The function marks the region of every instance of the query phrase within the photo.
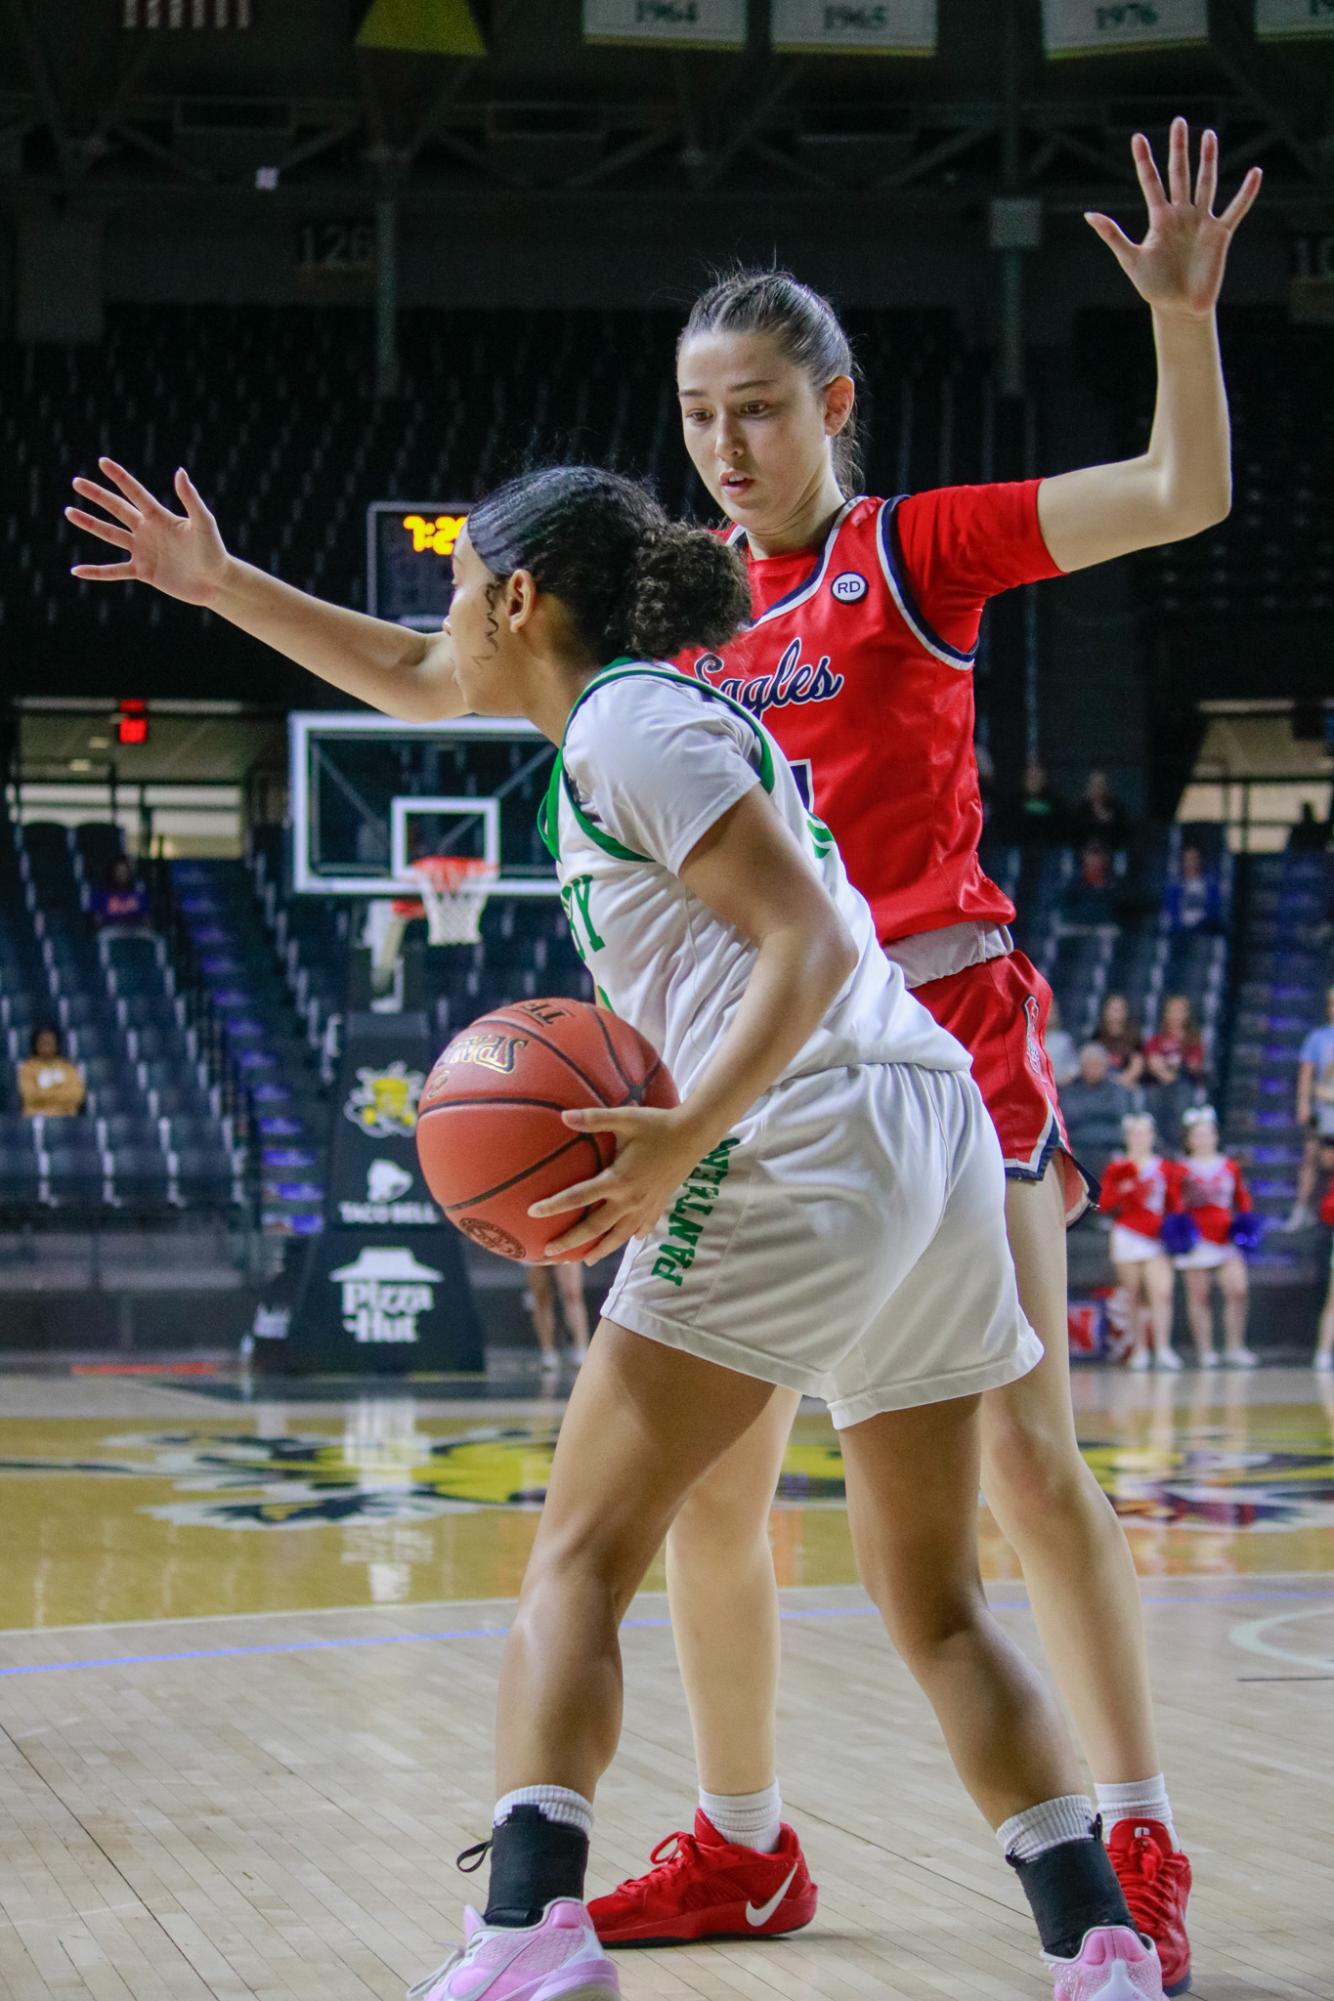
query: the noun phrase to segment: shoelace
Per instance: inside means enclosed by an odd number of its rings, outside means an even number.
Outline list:
[[[468,1949],[466,1945],[451,1949],[447,1956],[435,1970],[407,1990],[407,2001],[420,2001],[439,1980],[463,1963]],[[455,1865],[464,1873],[477,1873],[493,1843],[488,1839],[460,1852]]]
[[[649,1858],[654,1867],[650,1873],[666,1877],[674,1875],[698,1858],[699,1844],[692,1834],[679,1830],[666,1837],[652,1850]],[[642,1877],[624,1880],[618,1887],[618,1892],[636,1888],[644,1889],[646,1878]]]
[[[1173,1915],[1170,1880],[1172,1857],[1164,1855],[1151,1836],[1146,1834],[1135,1837],[1131,1851],[1133,1876],[1127,1870],[1128,1881],[1123,1878],[1122,1887],[1138,1930],[1155,1937],[1167,1926]]]

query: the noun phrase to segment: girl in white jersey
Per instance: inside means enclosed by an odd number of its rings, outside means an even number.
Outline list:
[[[569,1125],[618,1137],[612,1167],[532,1211],[553,1218],[552,1251],[626,1255],[562,1425],[546,1503],[502,1668],[489,1902],[458,1953],[414,1991],[428,2001],[602,2001],[620,1988],[582,1902],[593,1794],[620,1732],[619,1624],[690,1485],[756,1421],[778,1384],[824,1395],[842,1432],[850,1517],[861,1574],[906,1662],[933,1703],[957,1769],[1029,1895],[1060,2001],[1161,2001],[1158,1955],[1132,1928],[1063,1722],[1040,1680],[994,1622],[980,1587],[976,1541],[979,1392],[1031,1369],[1040,1350],[1019,1306],[1005,1238],[1001,1152],[961,1047],[910,997],[824,827],[807,815],[789,766],[763,728],[729,701],[654,664],[690,640],[719,643],[746,613],[746,587],[733,555],[707,533],[673,526],[640,487],[585,467],[529,475],[476,505],[457,552],[447,645],[460,702],[476,713],[526,716],[562,748],[544,821],[577,937],[603,995],[663,1049],[683,1096],[678,1109],[568,1113]],[[146,576],[221,609],[246,600],[245,623],[293,649],[293,601],[233,573],[200,497],[182,476],[183,522],[115,467],[117,497],[84,481],[122,528],[76,509],[78,520],[129,552],[113,576]]]

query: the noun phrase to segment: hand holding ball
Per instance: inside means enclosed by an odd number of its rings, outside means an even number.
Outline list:
[[[529,1217],[528,1207],[604,1170],[615,1156],[616,1141],[610,1134],[574,1133],[561,1120],[565,1110],[636,1106],[669,1109],[679,1103],[675,1086],[661,1058],[636,1030],[605,1009],[573,999],[535,999],[492,1011],[453,1037],[429,1076],[418,1107],[417,1142],[422,1171],[433,1197],[447,1217],[474,1241],[504,1257],[534,1263],[546,1260],[546,1246],[580,1220],[574,1214],[546,1220]]]

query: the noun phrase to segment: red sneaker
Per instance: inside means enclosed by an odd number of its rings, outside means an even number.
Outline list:
[[[1162,1971],[1163,1989],[1167,1996],[1181,1995],[1191,1987],[1191,1956],[1185,1918],[1193,1878],[1190,1864],[1184,1852],[1174,1849],[1167,1829],[1159,1822],[1128,1819],[1116,1823],[1107,1839],[1107,1850],[1137,1928],[1157,1945]]]
[[[678,1831],[657,1845],[650,1858],[656,1866],[588,1905],[600,1941],[611,1946],[666,1946],[713,1938],[778,1936],[807,1926],[815,1914],[818,1890],[812,1881],[795,1830],[784,1824],[778,1847],[771,1855],[725,1842],[702,1811],[698,1811],[693,1835]]]

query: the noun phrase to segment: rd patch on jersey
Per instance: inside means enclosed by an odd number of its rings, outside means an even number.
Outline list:
[[[831,593],[835,599],[843,603],[857,602],[866,595],[869,587],[866,577],[861,573],[854,570],[841,572],[830,584]]]

